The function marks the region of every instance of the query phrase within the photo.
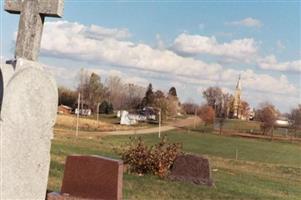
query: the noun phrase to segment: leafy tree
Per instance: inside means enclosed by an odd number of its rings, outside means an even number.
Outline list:
[[[214,111],[212,107],[208,105],[204,105],[202,106],[201,106],[198,112],[198,115],[202,120],[205,124],[206,126],[211,124],[212,125],[213,125],[215,117],[215,115]]]
[[[259,121],[261,121],[261,128],[263,132],[264,135],[270,133],[273,138],[273,130],[275,122],[279,114],[279,112],[275,107],[275,106],[267,102],[264,103],[260,104],[260,108],[256,111],[256,116]]]
[[[161,110],[161,120],[165,120],[168,114],[169,108],[168,101],[164,94],[161,90],[157,90],[154,94],[154,101],[153,106],[156,108]]]

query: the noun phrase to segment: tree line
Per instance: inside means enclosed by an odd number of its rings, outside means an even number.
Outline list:
[[[167,115],[174,116],[179,112],[181,105],[177,96],[177,92],[175,87],[171,87],[167,94],[160,90],[154,91],[151,82],[146,88],[133,84],[126,83],[118,76],[109,76],[102,83],[101,77],[95,73],[90,73],[82,68],[78,75],[78,83],[77,88],[73,90],[65,87],[59,87],[59,105],[65,105],[74,108],[78,107],[78,95],[80,92],[80,108],[90,108],[93,114],[97,112],[108,114],[113,112],[113,110],[127,110],[132,111],[141,109],[145,107],[152,107],[157,110],[161,110],[162,116],[165,119]]]
[[[219,123],[220,131],[221,133],[224,123],[225,119],[229,118],[233,118],[234,110],[234,96],[231,94],[222,91],[222,89],[218,87],[209,87],[203,91],[203,97],[206,101],[206,104],[200,105],[190,102],[183,103],[183,108],[185,112],[189,114],[198,115],[203,121],[207,125],[215,123]],[[268,102],[263,102],[258,105],[256,109],[254,109],[254,120],[259,121],[261,130],[264,135],[272,135],[275,127],[275,123],[277,119],[282,116],[286,117],[289,121],[289,128],[296,132],[297,129],[301,129],[301,104],[291,110],[291,112],[282,114],[274,105]],[[248,102],[241,99],[240,106],[241,115],[246,115],[246,116],[250,113],[251,109]]]

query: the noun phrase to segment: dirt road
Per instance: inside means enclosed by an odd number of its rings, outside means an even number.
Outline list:
[[[154,127],[156,128],[150,128],[133,130],[119,131],[99,132],[95,132],[79,131],[79,136],[96,136],[115,135],[126,135],[143,134],[158,133],[159,131],[159,127]],[[200,119],[197,117],[188,117],[188,118],[175,121],[170,123],[171,124],[164,125],[160,127],[161,132],[164,132],[172,130],[179,128],[183,128],[188,126],[192,126],[196,123],[200,123]],[[64,129],[55,128],[55,134],[71,135],[75,135],[75,131],[68,130]]]

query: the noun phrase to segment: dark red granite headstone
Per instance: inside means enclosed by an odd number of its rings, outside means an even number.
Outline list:
[[[123,169],[123,162],[119,160],[108,159],[108,158],[97,156],[87,156],[73,155],[67,157],[64,174],[63,182],[61,190],[61,194],[67,194],[71,196],[87,199],[93,199],[122,200],[122,191]]]
[[[211,177],[211,173],[210,169],[209,160],[206,158],[200,156],[192,155],[182,155],[177,157],[172,167],[170,176],[168,177],[172,180],[186,181],[191,182],[197,184],[205,184],[209,186],[213,186],[213,181]]]

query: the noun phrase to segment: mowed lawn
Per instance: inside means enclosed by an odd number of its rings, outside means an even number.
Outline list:
[[[124,182],[123,195],[124,199],[292,199],[301,200],[301,145],[288,143],[283,142],[247,139],[234,137],[228,137],[209,134],[204,134],[196,132],[171,131],[166,134],[168,140],[174,142],[182,142],[184,151],[207,156],[211,163],[213,178],[215,182],[215,187],[211,188],[195,185],[189,183],[175,182],[158,178],[154,176],[148,175],[140,177],[132,174],[124,174]],[[60,187],[62,178],[65,159],[66,155],[75,154],[90,154],[106,156],[114,158],[118,158],[115,149],[119,149],[127,144],[130,136],[116,136],[94,137],[92,133],[90,139],[69,137],[56,135],[52,147],[52,158],[48,189],[58,191]],[[159,141],[157,134],[140,136],[149,144],[153,144]]]

